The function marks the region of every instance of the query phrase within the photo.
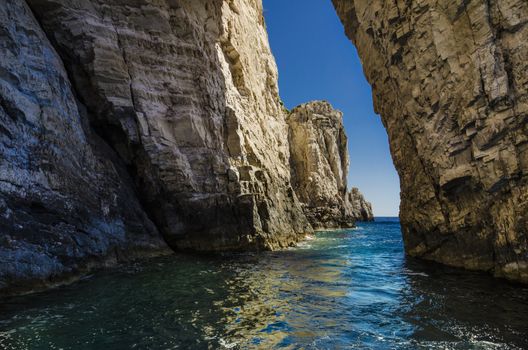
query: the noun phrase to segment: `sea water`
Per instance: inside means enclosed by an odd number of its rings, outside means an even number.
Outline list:
[[[384,218],[372,223],[359,223],[357,229],[322,232],[294,248],[277,252],[206,257],[187,255],[176,255],[133,264],[109,271],[98,273],[73,285],[26,297],[18,297],[0,301],[0,349],[326,349],[528,349],[528,289],[482,274],[463,271],[405,258],[399,222],[395,219]]]

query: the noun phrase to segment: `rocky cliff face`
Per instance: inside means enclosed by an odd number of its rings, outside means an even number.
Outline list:
[[[372,85],[376,112],[380,113],[389,135],[392,153],[401,181],[401,218],[406,250],[411,255],[467,268],[491,271],[496,275],[528,283],[528,189],[527,184],[528,160],[528,4],[525,0],[455,1],[450,0],[406,2],[333,0],[348,35],[358,49],[367,78]]]
[[[135,195],[131,180],[127,175],[123,164],[106,143],[90,130],[84,109],[78,105],[62,63],[23,0],[3,0],[0,5],[0,260],[0,294],[45,287],[92,268],[134,257],[169,251],[156,228],[142,209]]]
[[[305,156],[309,163],[294,166],[296,183],[304,204],[320,208],[316,223],[328,227],[350,225],[354,218],[368,217],[370,208],[357,191],[346,192],[347,151],[340,114],[326,105],[313,104],[313,121],[294,130],[311,135],[320,155],[314,160],[294,134],[297,148],[290,149],[286,116],[278,94],[276,65],[269,48],[260,0],[85,0],[5,0],[0,3],[0,185],[0,294],[43,287],[79,275],[91,269],[135,257],[171,252],[169,248],[196,251],[274,249],[291,245],[313,230],[291,185],[290,151],[297,161]],[[310,194],[305,175],[312,170],[320,183],[317,194]],[[332,205],[327,215],[324,205]]]
[[[121,260],[169,251],[165,241],[174,249],[209,250],[273,249],[290,245],[312,230],[291,187],[286,117],[278,96],[276,67],[268,45],[260,1],[239,0],[229,1],[148,1],[5,0],[0,5],[0,148],[2,155],[0,162],[0,294],[38,288],[79,275],[85,271]]]
[[[367,201],[363,195],[358,188],[353,188],[345,195],[345,205],[348,211],[352,217],[359,221],[374,221],[374,216],[371,203]]]
[[[286,246],[296,241],[311,229],[290,186],[289,155],[285,117],[278,94],[276,65],[269,49],[260,1],[238,0],[225,1],[187,0],[170,1],[58,0],[27,0],[63,59],[81,101],[87,108],[88,117],[95,130],[115,149],[126,164],[135,181],[145,208],[170,245],[175,249],[210,250],[275,248]]]
[[[289,127],[290,160],[292,172],[292,184],[303,206],[304,211],[313,227],[317,229],[353,227],[356,220],[372,220],[372,210],[357,189],[347,193],[347,180],[349,163],[348,146],[347,139],[343,125],[341,112],[333,109],[329,103],[324,101],[316,101],[301,105],[292,110],[287,120]]]

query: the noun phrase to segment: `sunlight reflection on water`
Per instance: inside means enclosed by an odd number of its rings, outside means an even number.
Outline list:
[[[208,258],[179,255],[136,264],[100,274],[71,286],[33,296],[4,300],[0,307],[0,349],[113,349],[146,348],[249,349],[253,348],[322,349],[346,348],[365,349],[509,349],[528,347],[526,328],[528,321],[528,291],[480,274],[468,273],[404,259],[400,229],[398,222],[362,223],[356,230],[324,232],[292,249],[279,252],[222,256]]]

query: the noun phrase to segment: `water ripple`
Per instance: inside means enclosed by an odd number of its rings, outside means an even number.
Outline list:
[[[4,300],[0,306],[0,349],[308,349],[528,349],[528,289],[512,286],[484,275],[456,270],[406,259],[403,252],[399,223],[393,222],[361,224],[356,230],[323,232],[294,248],[279,252],[210,257],[178,255],[127,266],[113,271],[95,275],[74,285],[38,295]]]

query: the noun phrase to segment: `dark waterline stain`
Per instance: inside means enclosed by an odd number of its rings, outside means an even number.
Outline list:
[[[213,257],[209,258],[179,255],[143,262],[100,274],[73,285],[32,296],[3,300],[0,306],[0,349],[220,349],[277,348],[300,349],[520,349],[528,347],[528,288],[511,285],[485,275],[457,270],[406,259],[403,252],[399,222],[385,219],[372,223],[361,223],[357,229],[321,233],[294,249],[278,252]]]

